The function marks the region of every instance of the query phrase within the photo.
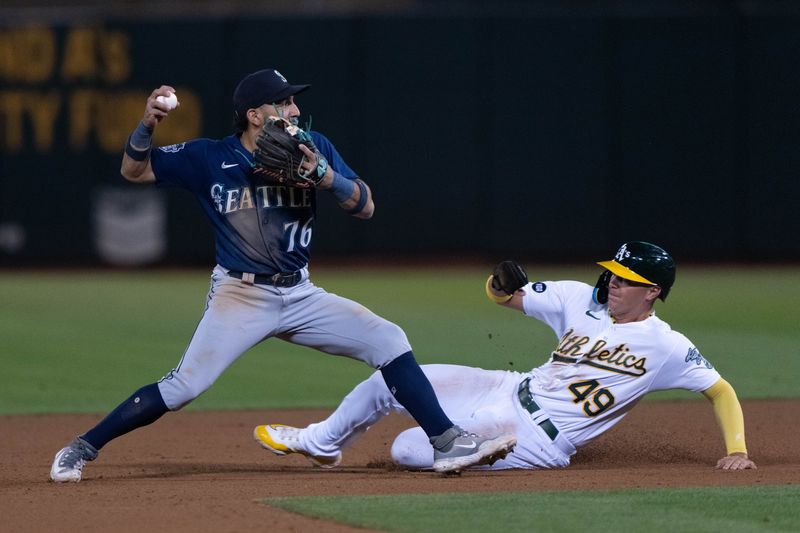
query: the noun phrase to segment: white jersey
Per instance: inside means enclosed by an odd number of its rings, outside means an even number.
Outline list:
[[[531,371],[530,390],[535,400],[548,414],[555,425],[575,447],[581,446],[611,428],[648,392],[669,389],[684,389],[695,392],[706,390],[720,379],[720,375],[687,338],[654,315],[642,321],[623,324],[614,323],[605,306],[595,303],[592,297],[593,287],[577,281],[547,281],[531,283],[524,288],[523,310],[526,315],[537,318],[551,327],[560,340],[547,363]]]
[[[607,306],[593,303],[591,286],[575,281],[529,283],[524,289],[523,312],[548,324],[560,339],[548,362],[528,373],[483,369],[453,365],[423,365],[422,369],[433,386],[442,407],[454,423],[467,430],[480,434],[514,433],[518,443],[512,453],[485,469],[566,467],[577,448],[614,426],[647,392],[675,388],[702,392],[721,378],[689,340],[654,315],[640,322],[616,324],[608,314]],[[302,449],[317,455],[333,455],[354,438],[391,411],[404,411],[377,372],[350,392],[331,416],[302,430],[299,439]],[[393,443],[391,452],[394,463],[415,469],[430,469],[433,463],[433,450],[422,428],[416,427],[402,432]]]

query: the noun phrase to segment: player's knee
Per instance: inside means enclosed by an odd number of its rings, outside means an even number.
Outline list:
[[[372,367],[378,369],[382,368],[404,353],[411,351],[411,347],[404,331],[398,326],[374,314],[365,326],[361,341],[356,347],[355,357],[363,361]]]
[[[159,383],[159,388],[166,406],[172,411],[176,411],[181,409],[190,403],[211,387],[213,382],[209,383],[197,380],[186,380],[171,374]]]
[[[403,329],[399,326],[393,323],[388,321],[384,321],[383,326],[383,330],[382,335],[384,338],[393,340],[397,342],[408,344],[407,337]]]
[[[386,353],[392,355],[387,355],[381,366],[387,364],[397,357],[411,350],[411,346],[405,333],[402,328],[395,324],[384,319],[381,319],[379,327],[373,333],[375,339],[380,339],[381,345],[385,347]]]
[[[391,447],[391,457],[393,462],[398,465],[411,469],[427,469],[432,468],[433,462],[433,449],[428,440],[428,437],[420,427],[416,427],[404,431],[396,438]]]

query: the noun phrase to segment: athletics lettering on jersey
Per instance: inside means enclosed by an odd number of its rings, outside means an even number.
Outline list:
[[[612,348],[606,349],[608,342],[603,339],[598,339],[590,344],[591,337],[585,335],[575,334],[574,329],[569,329],[562,337],[553,354],[558,361],[565,362],[565,358],[575,363],[587,365],[617,373],[640,377],[646,374],[646,357],[630,353],[630,349],[624,342]]]
[[[585,444],[617,423],[639,399],[648,392],[678,388],[698,392],[706,390],[720,379],[719,372],[705,365],[705,361],[689,340],[653,314],[644,320],[632,323],[616,324],[610,318],[607,305],[600,305],[592,300],[593,286],[581,282],[567,280],[563,281],[546,281],[547,291],[536,293],[529,284],[525,289],[523,308],[527,315],[539,319],[550,327],[558,337],[557,346],[547,362],[531,371],[530,391],[540,408],[549,415],[552,422],[570,443],[576,446]],[[623,248],[620,257],[624,257],[628,250]]]
[[[210,196],[217,211],[222,214],[228,214],[236,211],[256,208],[306,208],[311,207],[310,189],[303,189],[279,185],[273,186],[258,186],[253,190],[251,186],[244,187],[226,188],[225,184],[215,182],[210,189]]]

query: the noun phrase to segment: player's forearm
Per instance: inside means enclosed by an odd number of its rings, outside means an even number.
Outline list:
[[[153,128],[145,126],[144,122],[140,122],[136,129],[131,134],[126,142],[121,169],[120,172],[125,179],[132,182],[143,183],[151,182],[155,179],[151,169],[150,158],[150,153],[152,146],[152,138]]]
[[[721,378],[713,386],[702,392],[712,403],[717,421],[722,431],[728,455],[739,453],[747,454],[745,439],[744,422],[742,410],[734,389],[728,382]]]
[[[334,196],[339,206],[349,214],[357,218],[368,219],[374,214],[374,205],[372,198],[371,191],[364,181],[359,179],[351,180],[346,178],[329,168],[330,179],[326,178],[321,184],[320,188],[329,190]]]
[[[126,154],[123,157],[122,165],[120,171],[121,175],[128,181],[136,183],[151,183],[155,181],[155,177],[152,171],[149,159],[143,162],[134,160]]]
[[[368,219],[373,216],[375,207],[369,187],[361,180],[357,180],[357,184],[356,191],[353,198],[346,204],[339,204],[343,209],[356,218],[364,219]]]

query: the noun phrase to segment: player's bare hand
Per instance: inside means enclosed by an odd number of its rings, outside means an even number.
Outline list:
[[[153,128],[157,123],[166,118],[171,108],[165,103],[157,101],[158,96],[168,97],[171,93],[175,93],[175,89],[171,86],[163,85],[154,90],[148,98],[146,104],[144,116],[142,121],[146,127]]]
[[[737,452],[726,456],[720,459],[717,463],[716,468],[724,470],[734,470],[757,469],[756,464],[748,458],[747,454]]]
[[[318,157],[316,153],[303,144],[298,144],[298,148],[302,151],[305,157],[303,158],[298,170],[299,170],[301,174],[309,174],[312,170],[315,171],[318,163]]]

